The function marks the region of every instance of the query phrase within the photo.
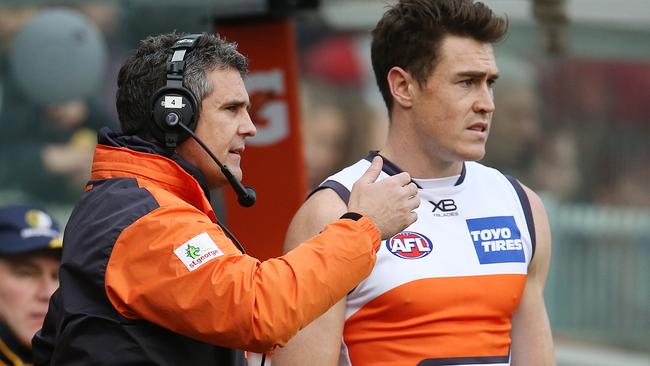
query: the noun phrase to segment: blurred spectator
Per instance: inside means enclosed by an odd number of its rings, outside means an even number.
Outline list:
[[[358,156],[367,154],[369,150],[379,148],[373,143],[383,126],[372,109],[365,102],[357,89],[346,88],[322,82],[305,80],[301,86],[302,92],[302,126],[304,151],[310,188],[316,187],[324,179],[337,170],[352,163]]]
[[[104,36],[110,38],[115,35],[119,28],[118,20],[119,18],[119,9],[114,2],[90,2],[84,3],[80,2],[78,3],[73,3],[74,7],[89,18],[98,28]]]
[[[505,173],[516,176],[525,184],[530,185],[535,189],[535,185],[529,181],[529,165],[538,148],[541,137],[541,131],[539,109],[539,94],[537,90],[537,76],[534,69],[523,60],[512,57],[497,57],[497,64],[501,73],[494,90],[494,96],[497,107],[494,113],[486,149],[487,154],[484,160],[487,165],[496,166]]]
[[[544,141],[539,148],[530,168],[530,183],[531,187],[541,192],[549,194],[554,198],[561,201],[569,201],[574,199],[582,181],[579,169],[579,156],[578,145],[574,134],[570,129],[566,128],[557,132],[551,132],[544,137]]]
[[[102,83],[106,65],[106,45],[103,36],[89,18],[76,10],[53,8],[43,10],[31,18],[17,33],[9,56],[12,76],[19,89],[35,103],[52,105],[84,96],[89,96],[98,90]]]
[[[3,190],[25,192],[28,198],[44,202],[69,203],[81,195],[83,184],[89,175],[95,139],[95,131],[105,125],[115,125],[114,121],[108,117],[99,103],[89,98],[100,88],[104,75],[106,53],[104,41],[97,29],[87,18],[77,11],[61,9],[43,9],[24,24],[15,36],[11,52],[7,57],[11,62],[3,65],[4,89],[0,122],[3,132],[0,136],[0,152],[3,162],[0,168],[0,178]]]
[[[490,135],[487,145],[486,164],[499,167],[505,173],[516,176],[525,184],[537,191],[546,193],[561,201],[568,201],[575,198],[581,181],[581,171],[578,163],[579,153],[578,140],[570,126],[564,126],[553,121],[542,121],[540,106],[542,101],[539,89],[537,70],[523,59],[514,57],[503,56],[496,59],[501,74],[493,91],[497,106],[490,129]]]
[[[620,130],[611,134],[612,143],[603,145],[597,155],[600,167],[596,171],[592,196],[592,200],[597,203],[610,206],[627,207],[632,207],[640,209],[650,209],[650,150],[647,144],[647,139],[650,135],[648,125],[645,129],[641,128],[630,131]],[[646,137],[640,141],[628,135],[633,133]]]
[[[306,160],[308,180],[311,188],[316,186],[334,172],[352,163],[372,149],[378,149],[385,139],[388,122],[383,105],[379,108],[369,103],[363,89],[371,76],[361,59],[363,50],[368,45],[358,41],[354,35],[339,35],[323,38],[306,49],[302,57],[303,79],[301,91],[304,151]]]
[[[5,53],[12,48],[15,34],[21,27],[39,11],[39,7],[33,5],[29,6],[23,5],[18,6],[0,6],[0,52]]]
[[[303,60],[304,73],[309,76],[319,78],[343,87],[356,88],[363,84],[366,78],[366,71],[361,68],[364,66],[360,59],[356,41],[352,35],[341,35],[328,37],[311,46],[304,55]]]
[[[650,193],[647,187],[650,174],[648,139],[650,135],[648,100],[650,96],[650,63],[633,61],[570,58],[548,62],[545,67],[542,81],[546,131],[571,129],[575,146],[576,154],[580,154],[580,164],[575,164],[580,180],[580,188],[572,194],[575,200],[620,206],[648,207]],[[567,179],[563,176],[557,176],[558,180]],[[562,175],[571,173],[562,171]]]
[[[58,226],[51,216],[36,207],[29,205],[13,205],[0,208],[0,364],[18,366],[32,363],[31,347],[31,338],[41,327],[48,308],[49,298],[58,286],[58,271],[61,255],[61,240]]]
[[[84,3],[76,2],[72,7],[88,17],[98,28],[106,42],[107,54],[106,60],[107,64],[105,70],[102,89],[97,93],[94,99],[99,107],[106,112],[111,120],[116,121],[118,120],[117,112],[115,104],[115,97],[117,90],[117,76],[123,60],[128,56],[130,50],[123,40],[124,25],[122,21],[123,15],[123,7],[124,3],[110,2],[90,2]],[[116,128],[117,123],[113,124]]]
[[[307,95],[315,93],[315,87],[305,82],[302,86],[303,96],[302,121],[303,143],[309,186],[315,188],[318,184],[341,164],[344,158],[346,127],[346,122],[342,112],[334,103],[322,104],[319,97],[319,103],[314,103],[314,96]],[[321,88],[320,93],[324,92]]]

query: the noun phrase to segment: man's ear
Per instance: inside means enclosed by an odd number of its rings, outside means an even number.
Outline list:
[[[389,71],[387,77],[389,87],[395,103],[398,104],[404,108],[410,108],[413,104],[413,95],[415,84],[414,86],[415,81],[407,71],[399,67],[392,67]]]

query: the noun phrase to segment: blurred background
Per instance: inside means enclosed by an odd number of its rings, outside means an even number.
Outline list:
[[[513,175],[543,196],[549,215],[554,237],[553,260],[545,296],[556,342],[559,365],[650,365],[650,0],[484,0],[497,14],[507,14],[511,25],[508,37],[495,48],[501,75],[495,91],[496,109],[485,162]],[[215,19],[254,19],[281,3],[294,25],[299,77],[300,130],[308,189],[315,186],[331,173],[359,159],[371,149],[380,149],[387,130],[387,113],[375,85],[369,59],[369,31],[383,13],[387,1],[363,0],[278,1],[248,0],[148,0],[92,1],[2,0],[0,8],[0,203],[33,202],[43,204],[64,223],[88,176],[97,129],[104,125],[119,129],[114,103],[116,73],[125,57],[145,36],[176,30],[186,32],[213,31]]]

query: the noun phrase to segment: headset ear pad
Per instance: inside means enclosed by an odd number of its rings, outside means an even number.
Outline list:
[[[189,134],[179,126],[180,122],[187,126],[191,131],[195,130],[198,116],[196,112],[197,104],[192,92],[185,88],[171,87],[163,87],[152,97],[152,114],[153,124],[150,124],[150,131],[153,137],[159,142],[165,146],[173,146],[182,142],[188,138]]]

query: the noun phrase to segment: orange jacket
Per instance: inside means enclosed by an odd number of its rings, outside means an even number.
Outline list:
[[[380,240],[379,231],[366,216],[358,220],[342,219],[326,227],[323,232],[284,256],[262,262],[240,252],[217,224],[215,215],[198,182],[175,162],[163,156],[138,152],[127,148],[97,145],[90,181],[118,178],[134,178],[138,186],[148,192],[159,206],[123,229],[115,241],[105,273],[105,290],[111,303],[120,314],[131,319],[143,319],[183,335],[216,345],[258,352],[266,352],[287,342],[295,333],[324,312],[351,290],[371,272]]]

